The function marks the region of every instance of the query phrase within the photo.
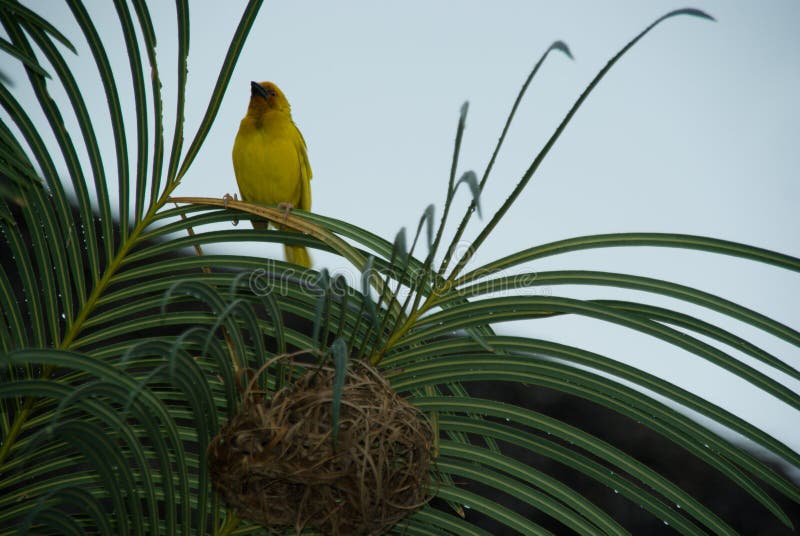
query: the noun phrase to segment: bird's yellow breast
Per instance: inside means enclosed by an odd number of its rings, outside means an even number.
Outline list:
[[[271,204],[290,203],[294,206],[308,210],[302,201],[304,184],[307,185],[310,173],[304,175],[307,158],[301,151],[305,152],[305,144],[290,117],[278,112],[264,114],[258,118],[247,116],[242,120],[233,146],[232,157],[235,174],[242,198],[247,201]]]

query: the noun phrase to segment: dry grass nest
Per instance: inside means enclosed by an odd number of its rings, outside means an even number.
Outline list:
[[[380,535],[430,500],[430,477],[432,461],[433,437],[430,424],[418,409],[396,393],[376,369],[360,361],[349,363],[342,395],[338,436],[335,449],[332,434],[333,368],[308,367],[298,380],[279,390],[269,399],[247,396],[239,411],[213,440],[208,449],[209,468],[215,488],[239,517],[258,523],[276,532],[313,528],[330,535]]]

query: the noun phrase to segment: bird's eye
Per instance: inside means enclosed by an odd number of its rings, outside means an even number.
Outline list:
[[[273,97],[277,95],[277,94],[274,90],[270,89],[268,91],[268,95]]]

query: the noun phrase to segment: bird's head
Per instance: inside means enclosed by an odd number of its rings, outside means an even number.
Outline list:
[[[278,111],[288,113],[292,112],[288,101],[282,91],[273,82],[251,82],[251,96],[248,111],[249,114],[256,115],[261,115],[269,111]]]

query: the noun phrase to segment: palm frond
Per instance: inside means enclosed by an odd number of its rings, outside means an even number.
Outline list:
[[[378,366],[394,387],[426,414],[435,432],[434,506],[426,506],[391,530],[399,534],[489,534],[473,517],[477,511],[507,528],[526,534],[549,534],[550,520],[579,534],[625,534],[629,529],[576,486],[542,471],[535,460],[547,458],[616,493],[682,534],[735,533],[737,529],[697,497],[611,442],[532,408],[475,395],[475,385],[496,385],[548,389],[584,400],[639,422],[708,465],[789,528],[795,523],[780,496],[800,504],[800,487],[741,446],[693,418],[695,412],[800,469],[800,455],[767,432],[673,383],[606,356],[539,338],[502,336],[500,322],[568,316],[590,318],[662,341],[737,376],[753,388],[798,410],[800,396],[776,378],[800,379],[800,371],[788,359],[679,309],[683,304],[700,305],[798,347],[800,334],[793,328],[720,296],[668,281],[636,275],[572,269],[501,276],[500,272],[562,253],[603,248],[663,247],[736,257],[790,271],[800,271],[800,259],[748,245],[699,236],[641,233],[586,236],[535,246],[464,272],[467,264],[523,190],[579,108],[625,53],[662,21],[682,14],[709,19],[701,10],[684,9],[665,14],[624,46],[587,86],[496,213],[483,226],[467,252],[456,259],[456,244],[463,238],[525,92],[550,52],[572,53],[558,40],[543,53],[521,88],[484,174],[458,170],[468,106],[460,110],[443,209],[437,223],[432,204],[422,215],[410,246],[404,229],[391,241],[336,218],[231,200],[170,196],[201,150],[262,2],[249,1],[235,30],[197,132],[187,138],[184,128],[190,35],[188,1],[177,1],[177,101],[164,103],[153,21],[145,1],[115,2],[134,92],[130,104],[121,97],[102,31],[80,0],[67,2],[96,68],[107,104],[103,111],[111,126],[116,167],[109,171],[81,84],[62,48],[77,51],[58,28],[16,1],[1,0],[0,19],[9,39],[0,41],[0,52],[23,66],[44,121],[40,124],[3,80],[0,101],[11,122],[0,124],[0,227],[2,231],[0,285],[0,535],[21,530],[28,533],[243,534],[261,530],[222,504],[210,481],[205,450],[225,419],[233,416],[250,386],[268,394],[292,381],[294,369],[284,358],[295,351],[335,365],[332,430],[336,442],[344,372],[352,360],[367,360]],[[358,283],[250,255],[202,254],[204,247],[239,242],[283,242],[333,252],[363,275]],[[542,285],[633,290],[678,303],[672,309],[658,303],[525,295],[524,290]],[[447,224],[455,211],[455,192],[463,182],[472,194],[453,237],[447,237]],[[255,217],[281,222],[288,230],[263,231],[219,226]],[[77,131],[67,129],[62,115],[68,107],[77,120]],[[170,139],[164,134],[165,114],[176,123]],[[66,102],[53,101],[55,83],[65,92]],[[135,110],[130,126],[123,110]],[[754,359],[746,363],[735,351]]]

